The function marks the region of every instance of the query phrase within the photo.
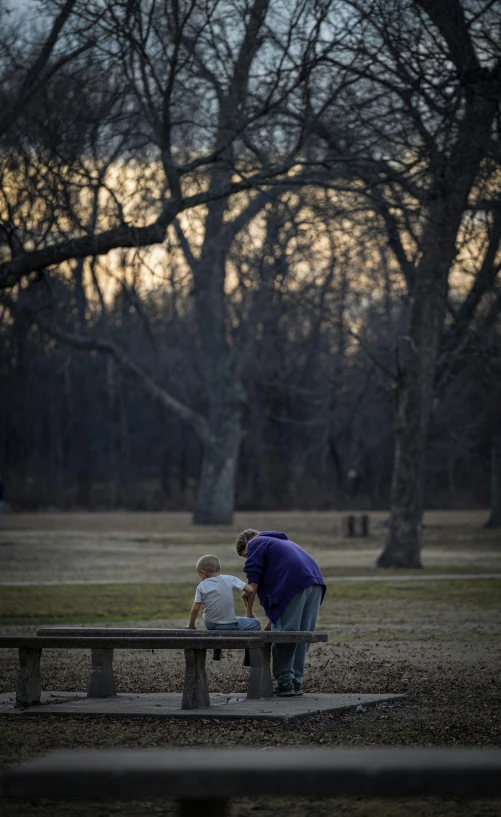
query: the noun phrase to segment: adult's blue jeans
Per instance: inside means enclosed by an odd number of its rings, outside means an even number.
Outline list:
[[[221,624],[210,622],[205,622],[206,629],[211,630],[260,630],[260,623],[257,618],[245,617],[238,617],[235,623]]]
[[[314,631],[323,595],[323,587],[319,585],[311,585],[298,594],[288,603],[278,621],[272,625],[272,631]],[[288,687],[291,683],[302,684],[306,655],[309,645],[304,643],[296,644],[273,644],[273,674],[279,687]]]

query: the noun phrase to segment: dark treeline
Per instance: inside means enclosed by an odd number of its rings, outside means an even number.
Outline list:
[[[246,398],[236,488],[237,509],[302,509],[383,508],[389,504],[396,402],[388,372],[394,362],[394,316],[403,306],[395,301],[352,299],[351,310],[357,317],[356,341],[344,315],[340,323],[340,278],[329,282],[329,294],[311,282],[295,292],[276,290],[262,314],[258,340],[245,369]],[[61,345],[30,323],[22,309],[0,335],[2,375],[0,456],[9,479],[9,500],[15,508],[109,508],[194,510],[203,449],[195,433],[183,422],[163,411],[135,378],[122,370],[111,357]],[[430,435],[425,506],[443,508],[486,506],[490,502],[491,447],[499,403],[496,368],[501,342],[500,332],[492,328],[476,339],[468,356],[462,357],[456,372],[436,398]],[[116,340],[135,355],[168,391],[203,412],[206,395],[190,295],[165,292],[143,298],[140,313],[133,308],[126,288],[115,295],[107,313]],[[71,315],[75,307],[70,290],[58,293]]]

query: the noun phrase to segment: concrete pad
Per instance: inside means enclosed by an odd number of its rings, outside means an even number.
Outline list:
[[[169,717],[189,719],[214,718],[220,720],[236,720],[245,718],[287,721],[297,718],[325,713],[355,710],[363,711],[367,708],[403,700],[408,696],[401,694],[323,694],[307,693],[298,697],[249,700],[241,693],[230,694],[214,693],[210,695],[211,707],[197,710],[181,710],[182,695],[178,693],[120,693],[116,697],[103,699],[87,698],[85,693],[57,692],[43,692],[40,705],[22,709],[15,709],[15,693],[0,693],[0,715],[22,716],[45,715],[107,715],[117,717]]]

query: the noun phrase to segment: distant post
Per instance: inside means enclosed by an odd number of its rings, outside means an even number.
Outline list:
[[[357,515],[353,514],[350,514],[341,518],[340,529],[341,527],[341,536],[345,538],[365,538],[369,536],[370,528],[370,519],[368,514]]]

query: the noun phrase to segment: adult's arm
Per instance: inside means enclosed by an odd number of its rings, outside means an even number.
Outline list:
[[[258,584],[254,583],[250,583],[246,585],[246,586],[242,594],[246,608],[246,616],[253,618],[253,605],[255,597],[257,592]]]
[[[260,537],[255,540],[251,540],[248,545],[248,553],[244,567],[244,571],[247,577],[247,582],[251,585],[255,584],[258,585],[264,576],[265,562],[269,544],[265,539]]]

